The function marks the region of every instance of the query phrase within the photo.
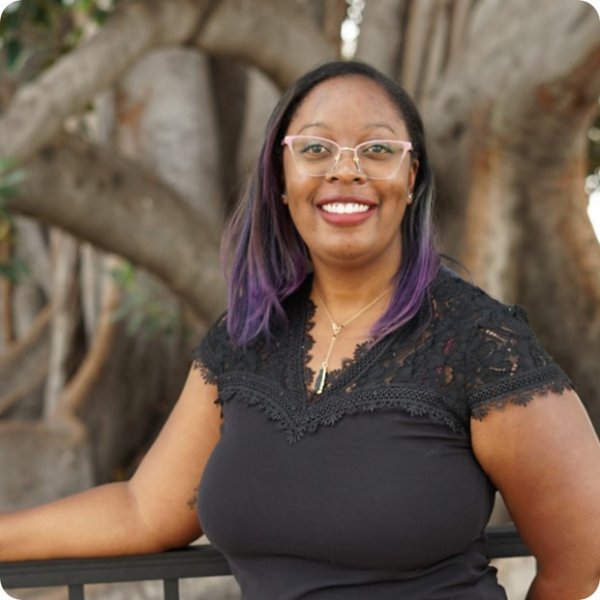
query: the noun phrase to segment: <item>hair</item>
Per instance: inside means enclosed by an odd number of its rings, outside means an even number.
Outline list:
[[[424,127],[415,105],[405,90],[374,68],[364,63],[353,61],[335,61],[321,65],[298,79],[283,95],[270,116],[259,157],[244,194],[233,213],[223,238],[222,255],[228,287],[227,327],[232,343],[243,346],[261,334],[269,338],[275,321],[286,319],[282,303],[291,294],[298,289],[311,269],[309,253],[292,221],[287,207],[282,200],[284,189],[282,140],[294,115],[309,92],[322,82],[339,77],[360,76],[375,82],[385,91],[396,106],[405,123],[413,148],[412,156],[419,164],[413,192],[413,200],[407,207],[401,224],[402,260],[394,279],[394,291],[387,310],[372,327],[371,334],[374,341],[407,324],[418,314],[440,263],[433,224],[434,181],[426,149]]]

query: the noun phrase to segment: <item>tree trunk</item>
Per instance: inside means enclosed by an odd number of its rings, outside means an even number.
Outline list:
[[[447,248],[467,266],[475,282],[501,299],[524,304],[543,342],[575,381],[597,428],[600,429],[600,391],[595,383],[600,344],[600,249],[587,215],[583,181],[587,157],[586,132],[597,110],[597,99],[600,94],[600,39],[597,22],[591,21],[586,6],[544,0],[524,4],[510,0],[494,11],[484,2],[472,19],[468,42],[480,50],[452,63],[427,107],[432,154],[438,176],[441,220]],[[514,69],[516,56],[528,69]],[[586,349],[575,358],[570,348]],[[480,68],[482,59],[486,65],[485,73]]]
[[[215,100],[213,96],[208,63],[199,51],[179,48],[153,50],[131,68],[118,85],[114,96],[117,123],[115,145],[123,155],[136,160],[174,190],[182,198],[205,225],[207,231],[219,232],[223,222],[223,196],[221,188],[220,154],[216,127]]]

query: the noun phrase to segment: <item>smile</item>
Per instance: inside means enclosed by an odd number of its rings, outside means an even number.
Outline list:
[[[370,207],[369,205],[357,203],[345,203],[338,202],[334,203],[323,204],[320,208],[328,213],[335,214],[349,214],[364,213],[368,211]]]

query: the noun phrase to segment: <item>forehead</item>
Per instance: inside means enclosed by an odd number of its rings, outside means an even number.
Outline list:
[[[368,77],[351,75],[336,77],[325,81],[315,86],[302,101],[291,120],[289,130],[300,128],[312,124],[334,128],[339,125],[345,128],[351,127],[374,126],[380,124],[398,130],[405,130],[403,116],[399,108],[382,86]]]

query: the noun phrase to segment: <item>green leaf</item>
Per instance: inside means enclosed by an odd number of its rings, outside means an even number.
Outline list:
[[[105,23],[110,13],[110,12],[97,7],[95,7],[91,12],[92,17],[97,24],[102,25]]]
[[[16,164],[14,160],[15,159],[0,157],[0,175],[4,172],[9,170],[13,168]]]
[[[79,9],[87,13],[91,10],[92,6],[92,4],[91,0],[79,0],[77,3]]]
[[[7,68],[14,71],[17,65],[22,53],[23,49],[22,45],[19,39],[15,37],[10,37],[4,46],[5,47],[5,51]]]
[[[24,181],[25,174],[23,170],[14,170],[16,171],[11,171],[4,175],[0,175],[0,198],[4,198],[13,197],[17,194],[19,185]]]
[[[16,284],[22,281],[30,272],[28,266],[20,258],[16,257],[5,263],[0,263],[0,277],[3,277]]]
[[[125,261],[122,265],[116,268],[111,271],[111,275],[114,281],[118,284],[125,288],[129,288],[134,284],[135,280],[135,270],[132,264]]]

